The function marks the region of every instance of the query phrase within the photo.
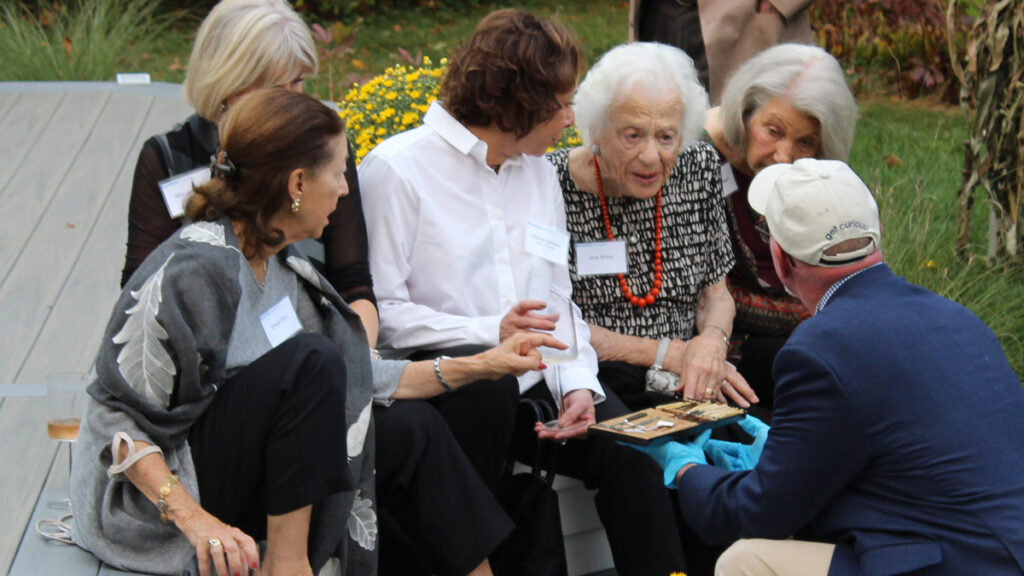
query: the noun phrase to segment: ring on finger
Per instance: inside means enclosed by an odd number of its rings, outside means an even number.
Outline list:
[[[216,538],[212,538],[207,541],[211,549],[212,548],[220,546],[221,546],[221,541]]]

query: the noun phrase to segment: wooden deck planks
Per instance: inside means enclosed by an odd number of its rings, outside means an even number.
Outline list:
[[[54,113],[65,96],[57,92],[37,95],[20,95],[16,93],[0,93],[7,102],[0,102],[0,109],[5,109],[0,115],[0,134],[18,135],[18,138],[5,138],[0,141],[0,198],[6,197],[12,191],[5,189],[19,166],[24,160],[40,136],[50,123]]]
[[[0,290],[6,287],[12,269],[30,240],[35,234],[52,199],[67,177],[83,144],[93,127],[109,95],[101,93],[91,93],[75,98],[71,104],[58,106],[48,127],[33,144],[5,187],[2,199],[5,205],[4,225],[0,227]],[[0,357],[0,380],[14,377],[10,368]],[[6,311],[0,295],[0,316]],[[41,94],[37,98],[42,100],[49,95]],[[8,350],[7,356],[14,356],[13,350]],[[3,342],[0,347],[7,350]],[[37,100],[34,94],[30,100]]]
[[[130,136],[133,140],[125,155],[117,176],[108,190],[98,214],[67,280],[35,342],[28,354],[22,372],[28,374],[38,374],[55,369],[52,363],[54,357],[61,357],[68,370],[84,370],[92,363],[111,310],[120,292],[118,286],[125,248],[128,197],[137,157],[143,142],[153,134],[168,129],[189,110],[182,102],[154,99],[149,102],[145,119],[135,133]]]
[[[39,215],[20,252],[0,286],[0,316],[8,321],[9,330],[0,333],[0,346],[7,354],[0,358],[0,378],[26,377],[20,374],[21,362],[30,348],[64,285],[69,271],[80,252],[104,199],[132,144],[132,139],[123,138],[125,133],[135,135],[149,105],[124,94],[112,93],[103,98],[86,133],[75,138],[71,145],[77,147],[58,186],[51,192],[53,181],[39,182],[46,174],[36,176],[36,182],[25,187],[43,197],[36,199],[24,193],[25,210]],[[96,93],[85,93],[68,99],[58,112],[59,117],[67,108],[77,108],[78,102]],[[56,123],[51,131],[57,130],[60,125]],[[41,153],[30,156],[46,156]]]

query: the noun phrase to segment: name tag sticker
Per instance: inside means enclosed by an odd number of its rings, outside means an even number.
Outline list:
[[[531,222],[527,226],[524,249],[529,254],[543,258],[557,265],[565,265],[568,261],[568,252],[570,237],[568,233],[560,231]]]
[[[272,347],[277,346],[300,331],[302,327],[290,299],[286,296],[265,312],[260,315],[261,324]]]
[[[738,191],[738,186],[731,165],[727,162],[723,162],[721,165],[721,173],[723,198],[727,198],[737,191]]]
[[[176,175],[161,181],[158,183],[169,214],[173,220],[184,215],[187,197],[193,191],[193,187],[201,186],[211,179],[210,169],[206,167],[201,167],[191,171]]]
[[[614,241],[606,241],[582,243],[576,243],[576,271],[578,275],[583,276],[626,274],[628,270],[627,245],[625,241],[616,240]]]

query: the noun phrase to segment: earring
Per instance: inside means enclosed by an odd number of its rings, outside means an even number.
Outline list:
[[[592,152],[595,157],[600,155],[601,151],[599,145],[595,143],[596,144],[592,144],[591,149]]]
[[[217,110],[219,115],[223,115],[227,110],[228,106],[226,101],[223,101],[218,105]]]
[[[299,212],[301,203],[299,198],[295,198],[291,204],[290,208],[292,213],[294,214]]]

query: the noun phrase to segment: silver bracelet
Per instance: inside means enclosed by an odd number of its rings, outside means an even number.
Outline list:
[[[730,342],[730,337],[728,333],[721,327],[717,325],[713,324],[709,324],[704,327],[707,328],[712,328],[718,330],[722,334],[725,345],[728,350]]]
[[[442,355],[434,359],[433,368],[435,376],[437,380],[445,390],[449,392],[453,390],[452,386],[449,384],[443,375],[440,368],[440,363],[442,359],[450,359],[450,356]]]

